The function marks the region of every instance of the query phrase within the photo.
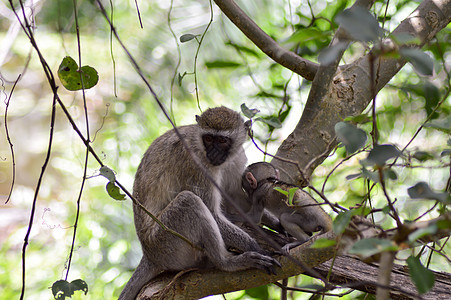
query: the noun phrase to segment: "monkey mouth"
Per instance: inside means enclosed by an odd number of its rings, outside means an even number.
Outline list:
[[[224,163],[226,160],[228,156],[228,151],[223,151],[214,147],[211,147],[212,149],[207,150],[207,157],[210,162],[213,166],[218,166]]]

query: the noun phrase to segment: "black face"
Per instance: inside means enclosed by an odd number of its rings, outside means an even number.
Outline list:
[[[206,134],[202,136],[202,140],[206,151],[206,155],[212,165],[216,166],[220,165],[225,162],[229,154],[232,144],[232,140],[226,136]]]

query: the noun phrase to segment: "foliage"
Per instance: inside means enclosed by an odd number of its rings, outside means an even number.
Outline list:
[[[51,297],[49,287],[63,278],[65,295],[80,299],[116,298],[140,258],[140,247],[133,231],[131,201],[111,201],[127,199],[116,184],[116,179],[131,190],[134,172],[148,143],[171,127],[122,50],[94,1],[75,1],[44,1],[41,7],[34,7],[34,16],[29,27],[42,56],[37,55],[24,31],[13,37],[8,31],[16,19],[10,10],[8,18],[0,18],[0,41],[5,45],[0,54],[8,53],[7,60],[0,60],[4,128],[1,139],[10,141],[15,146],[7,149],[7,142],[0,149],[0,196],[3,200],[0,213],[6,221],[0,227],[0,284],[9,288],[0,294],[0,299],[19,298],[21,278],[19,274],[21,252],[34,192],[41,185],[36,202],[34,224],[27,252],[27,299],[46,299]],[[451,132],[449,71],[444,63],[451,50],[449,26],[421,50],[405,47],[391,53],[379,52],[384,57],[402,56],[409,62],[377,96],[374,112],[370,107],[358,116],[346,117],[334,127],[340,145],[315,172],[310,187],[320,189],[331,203],[340,203],[339,214],[324,205],[334,218],[334,232],[343,233],[354,215],[365,215],[384,229],[396,227],[397,218],[403,223],[432,219],[448,211]],[[189,1],[156,1],[135,6],[128,1],[119,0],[106,9],[118,33],[177,125],[191,123],[195,114],[209,106],[223,104],[241,111],[253,121],[253,143],[272,154],[292,130],[300,118],[311,84],[266,57],[225,18],[215,13],[210,27],[210,7],[207,2]],[[377,1],[370,12],[346,10],[352,3],[346,0],[329,2],[319,0],[306,2],[260,1],[240,4],[262,29],[285,47],[307,59],[329,64],[344,47],[343,43],[325,51],[339,25],[345,27],[353,38],[361,41],[349,45],[340,63],[349,63],[364,54],[417,6],[416,2],[404,1],[394,4]],[[399,262],[407,263],[419,294],[428,291],[435,281],[429,269],[447,271],[449,244],[445,242],[402,250],[389,239],[364,239],[353,245],[352,251],[364,257],[385,251],[398,251]],[[45,59],[51,72],[59,76],[59,81],[68,91],[61,88],[56,91],[75,123],[69,122],[61,105],[54,113],[53,92],[43,71],[41,58]],[[234,299],[279,297],[279,287],[265,286],[234,294]],[[81,129],[82,134],[99,154],[99,160],[113,168],[102,167],[90,157],[85,166],[86,146],[74,131],[74,125]],[[450,229],[449,223],[443,222],[409,235],[409,243],[414,246],[421,237],[435,234],[439,229]],[[249,142],[246,147],[250,163],[268,158]],[[48,148],[49,136],[53,136],[49,164],[41,184],[37,182]],[[306,287],[321,282],[305,276],[290,279],[290,285]],[[396,36],[397,44],[416,43],[410,37]],[[10,201],[5,204],[14,173],[16,180]],[[136,12],[144,16],[142,30]],[[75,278],[82,278],[85,285],[78,286]],[[78,288],[88,294],[74,293]],[[324,247],[323,242],[318,241],[316,247]],[[348,299],[357,298],[355,291]],[[86,185],[79,187],[84,177]],[[81,200],[77,209],[77,194]],[[16,159],[13,164],[11,148]],[[49,126],[53,118],[56,126]],[[18,1],[12,1],[18,10]]]

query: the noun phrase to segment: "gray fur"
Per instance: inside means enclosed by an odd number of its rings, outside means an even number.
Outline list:
[[[279,263],[266,255],[254,239],[225,218],[221,211],[221,194],[198,168],[188,152],[183,146],[174,130],[170,130],[155,140],[146,151],[136,173],[133,194],[135,198],[168,227],[186,237],[202,250],[195,249],[179,238],[165,231],[138,207],[134,205],[134,220],[137,234],[143,250],[143,258],[119,297],[120,300],[134,299],[145,283],[163,271],[176,271],[191,268],[215,267],[229,272],[251,268],[270,270]],[[208,110],[197,119],[203,126],[193,125],[178,127],[180,133],[193,152],[208,170],[215,181],[224,187],[240,189],[241,174],[237,173],[235,162],[245,163],[246,159],[242,145],[246,137],[246,127],[238,113],[223,107]],[[218,166],[213,166],[207,158],[201,138],[204,133],[217,134],[232,138],[233,144],[226,161]],[[223,116],[231,115],[229,120],[218,119],[223,123],[217,125],[218,117],[213,118],[216,109]],[[237,255],[227,251],[228,246],[244,251]]]

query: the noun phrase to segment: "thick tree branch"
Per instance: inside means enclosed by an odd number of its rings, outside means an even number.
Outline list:
[[[280,147],[276,155],[281,158],[296,162],[302,167],[309,165],[309,169],[304,172],[304,176],[309,177],[313,171],[325,158],[323,154],[328,148],[332,149],[335,134],[334,127],[336,123],[342,121],[345,117],[360,114],[372,100],[370,79],[369,54],[348,65],[340,67],[334,78],[326,96],[318,107],[313,108],[307,104],[300,121],[295,129]],[[393,34],[407,33],[419,39],[417,47],[421,47],[427,43],[442,29],[451,21],[451,0],[444,0],[440,1],[426,0],[420,4],[416,10],[396,28]],[[382,57],[377,61],[380,65],[375,84],[377,92],[383,88],[392,77],[396,75],[406,62],[404,59]],[[302,176],[297,166],[277,160],[272,161],[281,171],[282,180],[302,185]]]
[[[237,272],[227,272],[214,269],[208,270],[193,270],[183,271],[178,274],[163,274],[149,282],[139,295],[137,299],[196,299],[210,295],[226,293],[261,286],[309,271],[302,268],[291,260],[285,257],[279,257],[282,269],[277,269],[277,275],[270,275],[258,270],[253,269]],[[314,268],[334,257],[336,253],[335,247],[316,249],[309,248],[313,241],[313,239],[291,250],[289,255],[315,270],[322,270],[321,275],[325,276],[323,267]],[[348,286],[357,289],[370,286],[373,293],[378,285],[377,280],[377,269],[368,271],[372,274],[371,280],[367,278],[369,283],[364,285],[359,284],[355,273],[349,276],[356,279],[354,284]],[[451,218],[451,213],[433,220],[409,224],[409,232],[413,232],[436,223],[442,220]],[[369,229],[365,223],[359,223],[358,217],[353,224],[365,238],[378,236],[379,231]],[[346,268],[339,265],[337,274],[333,269],[333,283],[341,283],[347,282]],[[348,248],[358,236],[351,232],[340,239],[342,243],[340,248]],[[437,240],[450,235],[450,230],[446,229],[428,236],[429,240]],[[395,287],[394,289],[399,294],[406,296],[417,293],[409,288],[405,291]],[[332,239],[336,238],[332,231],[317,237]],[[346,266],[346,260],[354,264],[355,258],[346,257],[341,259]],[[367,264],[359,262],[360,266]],[[407,274],[403,279],[407,281]],[[329,264],[327,271],[331,268]]]
[[[342,256],[336,258],[333,264],[333,273],[330,279],[331,283],[344,287],[351,288],[368,293],[375,294],[378,284],[376,279],[379,271],[379,265],[374,263],[368,264],[361,261],[354,257],[346,256]],[[416,288],[410,279],[410,275],[406,266],[395,264],[391,272],[390,291],[390,298],[396,300],[415,299],[419,299]],[[449,292],[451,289],[451,274],[440,272],[434,272],[436,280],[433,288],[425,294],[421,295],[421,299],[430,300],[442,300],[449,299]],[[331,267],[331,261],[328,261],[313,269],[326,277]]]
[[[287,50],[282,47],[267,34],[232,0],[214,0],[223,13],[262,51],[276,62],[298,74],[308,80],[313,80],[318,67],[317,64],[303,58],[293,52]]]
[[[208,270],[182,271],[180,275],[170,274],[164,274],[154,279],[146,286],[138,297],[139,300],[148,299],[198,299],[209,295],[220,294],[251,288],[259,286],[287,278],[305,272],[305,270],[291,260],[285,257],[281,257],[278,259],[283,268],[277,270],[277,275],[268,274],[259,270],[252,269],[236,272],[228,272],[215,269]],[[291,256],[309,267],[314,267],[334,256],[334,247],[319,249],[312,249],[308,247],[313,243],[310,241],[290,251]],[[334,238],[333,232],[322,235],[326,238]]]

